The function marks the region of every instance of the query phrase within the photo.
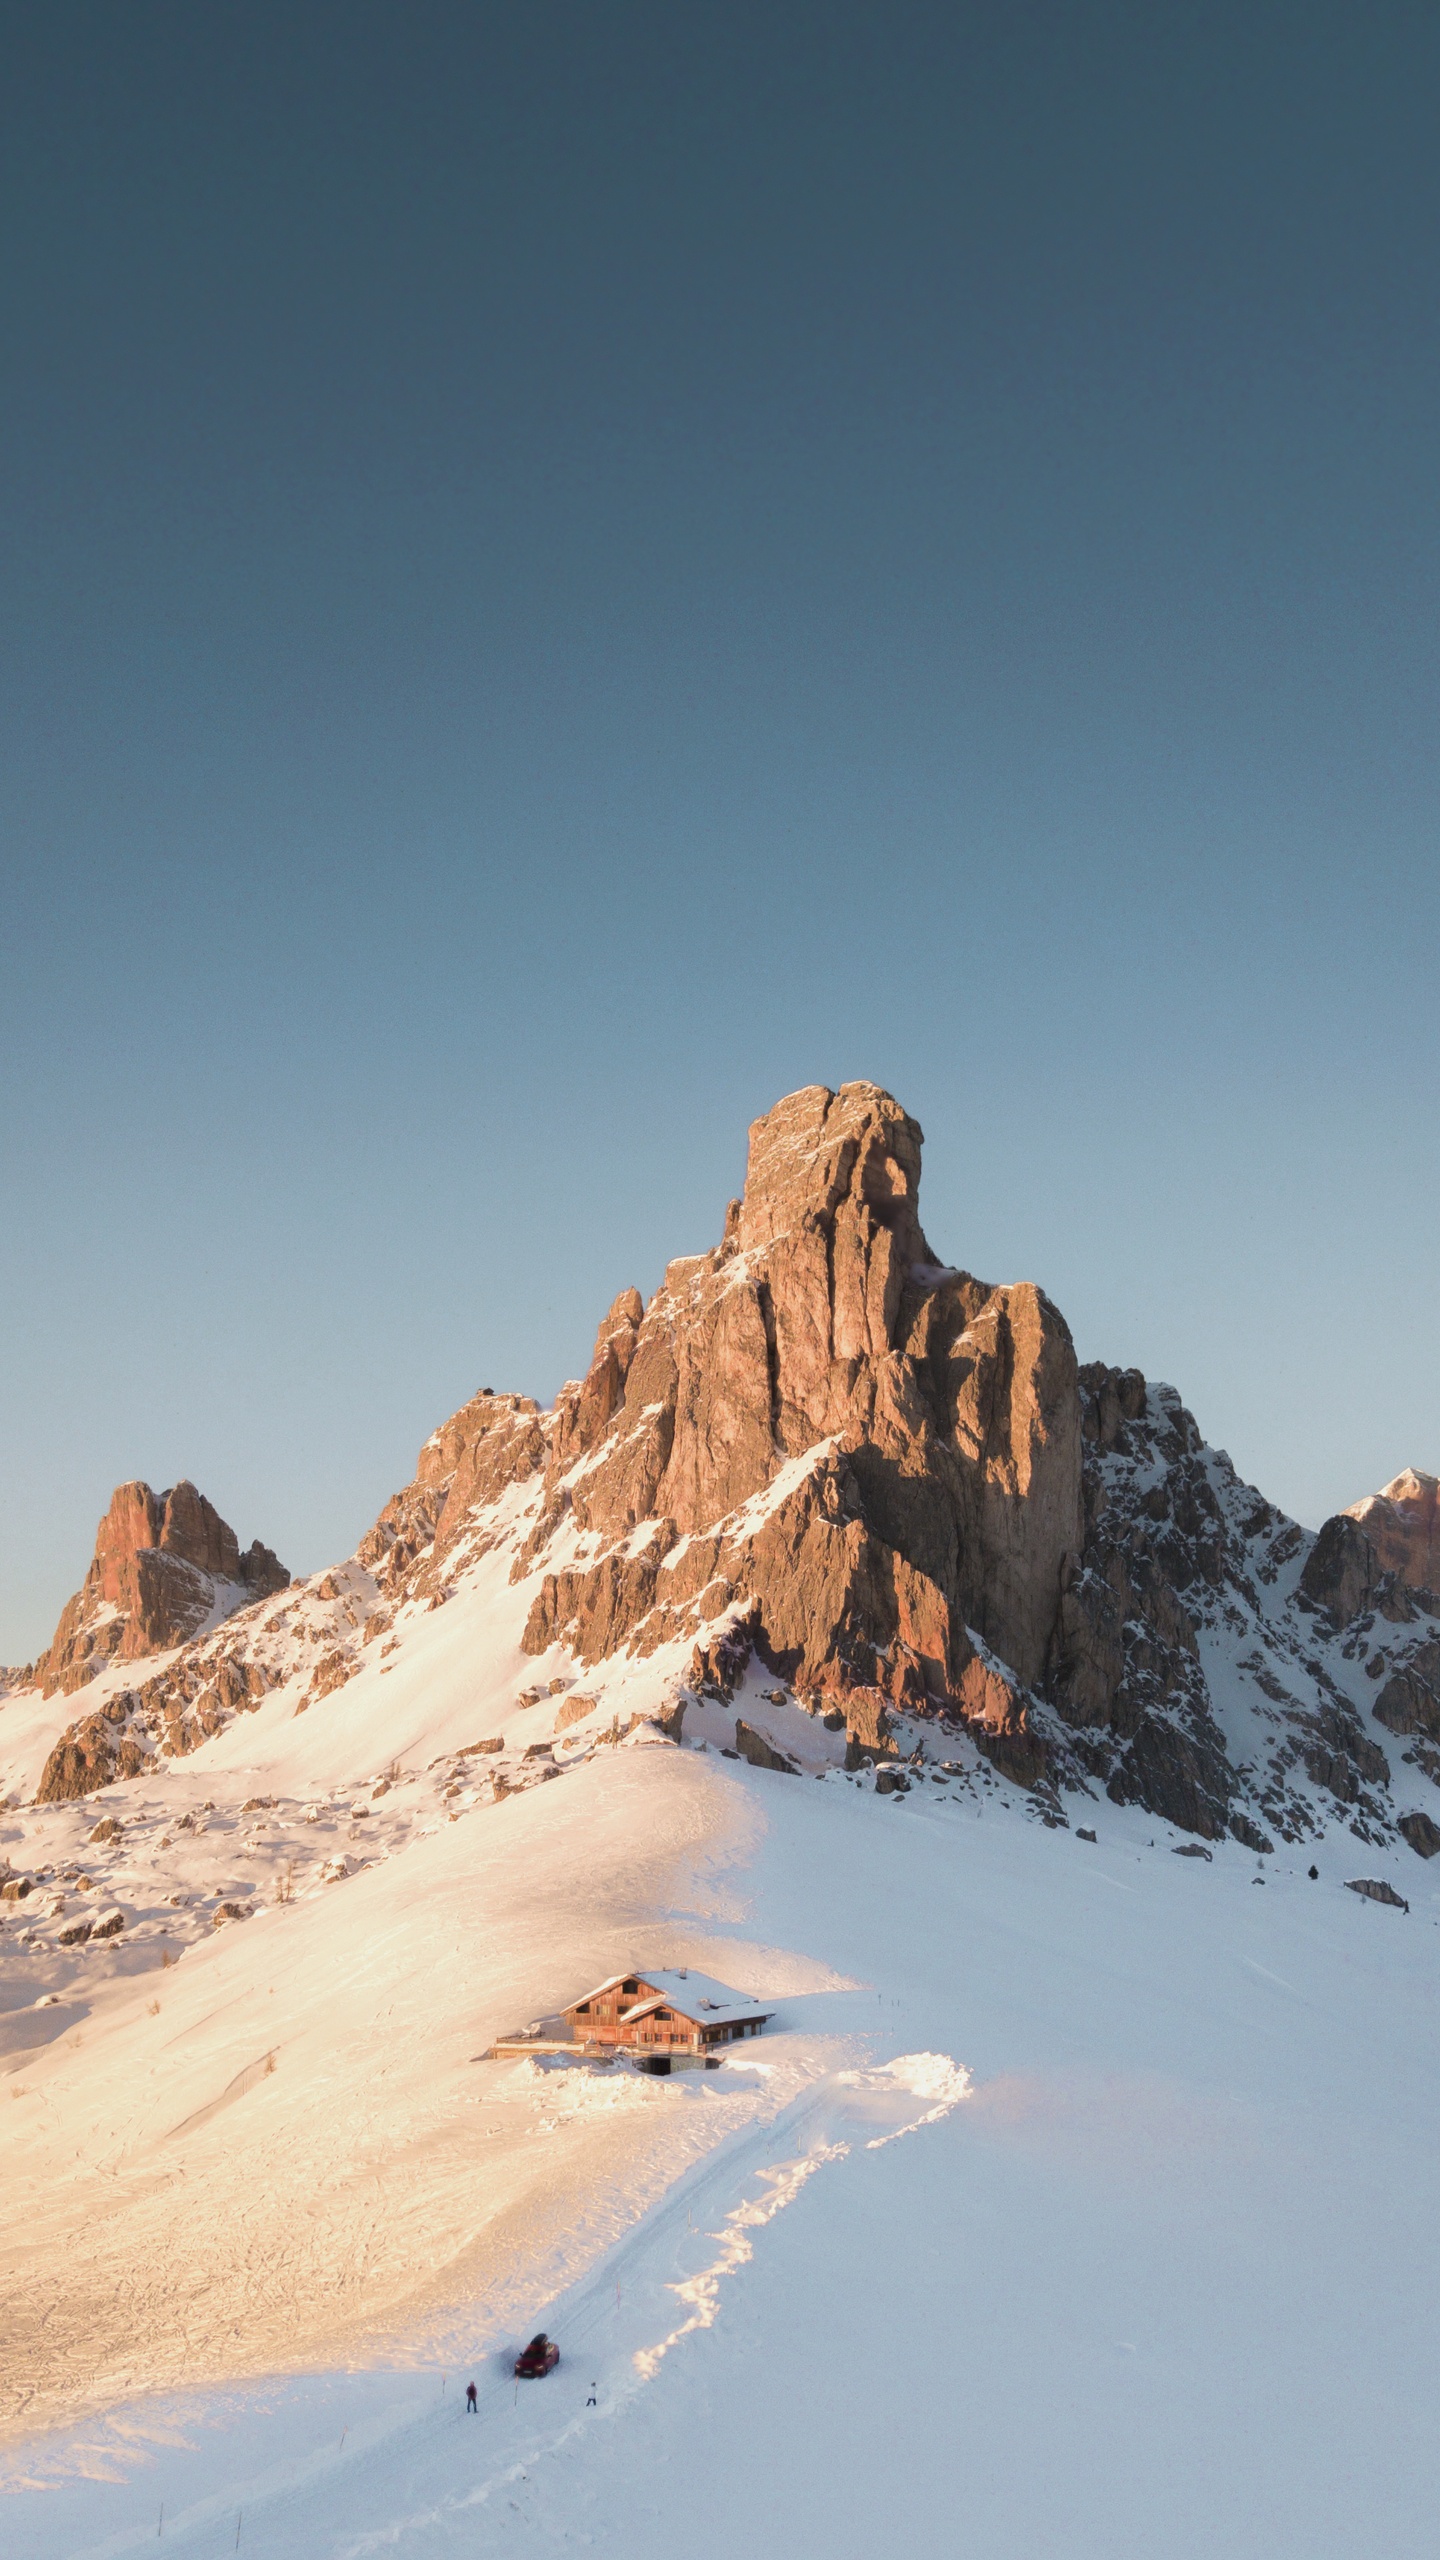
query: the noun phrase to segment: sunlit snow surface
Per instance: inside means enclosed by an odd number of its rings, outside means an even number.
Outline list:
[[[1007,2560],[1428,2552],[1440,2487],[1435,2344],[1440,1877],[1407,1849],[1367,1847],[1342,1831],[1258,1862],[1233,1842],[1189,1859],[1164,1823],[1071,1796],[1097,1844],[1051,1829],[958,1738],[917,1737],[957,1757],[885,1799],[839,1768],[845,1743],[753,1666],[740,1697],[689,1707],[680,1751],[643,1724],[683,1681],[690,1645],[592,1670],[520,1649],[531,1593],[503,1547],[468,1564],[445,1606],[406,1608],[347,1684],[298,1713],[308,1667],[190,1757],[76,1806],[28,1801],[71,1701],[21,1698],[0,1710],[0,1848],[47,1885],[4,1919],[0,2075],[4,2312],[0,2325],[0,2553],[36,2560],[148,2551],[290,2560],[584,2548],[621,2555],[962,2553]],[[694,1966],[775,2008],[775,2025],[716,2072],[657,2079],[479,2058],[491,2041],[630,1963]],[[277,1603],[323,1647],[348,1604],[345,1574]],[[561,2340],[559,2372],[517,2387],[514,2348],[542,2324]],[[802,1773],[753,1771],[733,1756],[737,1711]],[[120,1939],[65,1949],[62,1931],[104,1903],[127,1914]],[[1411,1901],[1408,1916],[1345,1891],[1356,1876],[1385,1877]],[[553,1746],[559,1697],[595,1696]]]
[[[1425,1869],[1333,1841],[1306,1857],[1177,1859],[1164,1826],[1099,1805],[1095,1847],[1036,1825],[1011,1789],[963,1796],[921,1778],[906,1797],[879,1799],[841,1777],[787,1779],[693,1752],[630,1752],[482,1819],[559,1827],[573,1859],[587,1824],[643,1835],[648,1805],[674,1849],[652,1917],[715,1975],[761,1989],[767,1959],[792,1988],[764,2042],[717,2073],[650,2083],[499,2064],[474,2067],[564,2195],[657,2162],[653,2195],[618,2199],[573,2273],[538,2204],[534,2293],[507,2266],[502,2317],[488,2288],[411,2344],[343,2371],[132,2400],[6,2449],[0,2542],[34,2560],[151,2550],[289,2560],[577,2548],[624,2555],[971,2553],[985,2560],[1425,2552],[1437,2507],[1437,1981],[1440,1898]],[[509,2378],[515,2344],[542,2323],[562,2342],[562,2366],[542,2385]],[[1408,1917],[1344,1891],[1349,1874],[1390,1873],[1411,1898]],[[440,1836],[428,1891],[456,1892],[463,1824]],[[642,2111],[647,2149],[590,2153]]]

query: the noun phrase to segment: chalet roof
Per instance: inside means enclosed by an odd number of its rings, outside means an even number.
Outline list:
[[[652,1987],[652,1996],[641,1997],[622,2013],[625,2021],[633,2021],[662,2005],[672,2008],[694,2024],[715,2026],[767,2018],[772,2014],[751,1997],[691,1968],[684,1971],[636,1966],[611,1977],[583,1997],[592,2001],[632,1978]]]

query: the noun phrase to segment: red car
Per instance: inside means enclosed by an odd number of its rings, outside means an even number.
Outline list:
[[[517,2378],[542,2378],[555,2370],[561,2357],[558,2345],[541,2332],[533,2338],[516,2359],[514,2371]]]

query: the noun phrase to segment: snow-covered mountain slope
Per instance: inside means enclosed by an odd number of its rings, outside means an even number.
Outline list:
[[[303,1898],[412,1842],[423,1828],[569,1775],[640,1724],[803,1770],[846,1764],[882,1789],[905,1788],[910,1768],[941,1763],[966,1776],[1035,1749],[1030,1806],[1049,1825],[1086,1820],[1096,1799],[1137,1803],[1205,1839],[1233,1835],[1262,1854],[1343,1826],[1359,1842],[1428,1853],[1440,1836],[1427,1806],[1440,1771],[1440,1710],[1431,1715],[1440,1629],[1426,1599],[1384,1579],[1327,1607],[1307,1594],[1318,1545],[1237,1479],[1224,1453],[1208,1449],[1172,1390],[1121,1381],[1131,1411],[1117,1421],[1113,1372],[1086,1372],[1085,1541],[1062,1598],[1049,1696],[1019,1688],[1010,1669],[971,1635],[972,1663],[1024,1717],[1014,1740],[947,1701],[878,1702],[872,1690],[804,1692],[773,1669],[742,1594],[720,1582],[715,1613],[656,1643],[652,1624],[588,1665],[559,1640],[530,1653],[538,1599],[559,1573],[585,1571],[591,1539],[536,1465],[504,1483],[509,1467],[546,1448],[551,1421],[517,1399],[479,1398],[421,1452],[446,1464],[395,1500],[352,1560],[249,1609],[212,1635],[160,1657],[137,1690],[116,1664],[91,1683],[85,1716],[72,1726],[73,1699],[23,1692],[0,1707],[0,1855],[8,1873],[0,1925],[10,1999],[57,1995],[90,1976],[102,1913],[124,1938],[125,1962],[158,1961],[246,1911]],[[734,1513],[737,1543],[752,1537],[831,1461],[827,1442]],[[108,1785],[72,1792],[77,1763]]]
[[[621,1665],[582,1714],[563,1674],[553,1691],[518,1648],[527,1595],[508,1584],[508,1544],[463,1567],[444,1609],[418,1599],[397,1611],[392,1653],[369,1647],[352,1678],[311,1699],[302,1669],[187,1753],[92,1796],[11,1810],[0,1828],[32,1891],[4,1907],[7,2189],[19,2238],[9,2271],[28,2308],[0,2349],[7,2416],[28,2422],[193,2370],[250,2371],[413,2322],[501,2282],[509,2251],[529,2289],[537,2251],[594,2245],[728,2120],[724,2107],[702,2108],[682,2143],[651,2156],[647,2083],[581,2111],[568,2140],[533,2146],[547,2093],[513,2070],[476,2158],[477,2058],[494,2038],[633,1958],[637,1932],[650,1962],[700,1956],[666,1918],[674,1860],[725,1854],[745,1806],[719,1785],[719,1756],[678,1753],[646,1715],[677,1682],[674,1664]],[[753,1950],[740,1987],[787,1990],[825,1980],[824,1967],[786,1951]],[[311,1618],[299,1594],[305,1661],[328,1644],[351,1584],[342,1577]],[[737,2084],[741,2112],[769,2102],[764,2078]],[[21,1728],[31,1778],[51,1735]],[[792,1708],[791,1718],[834,1759],[833,1738]]]
[[[387,1866],[185,1956],[177,1976],[132,1983],[86,2031],[124,2134],[81,2172],[76,2238],[105,2210],[114,2246],[87,2262],[84,2301],[105,2325],[129,2212],[143,2324],[189,2328],[193,2348],[168,2392],[122,2397],[143,2350],[109,2356],[81,2418],[3,2456],[3,2530],[33,2560],[112,2560],[156,2542],[198,2560],[247,2544],[276,2560],[581,2547],[634,2560],[753,2547],[809,2554],[911,2548],[1177,2560],[1339,2560],[1355,2548],[1424,2549],[1439,2486],[1431,2299],[1439,2273],[1434,1982],[1440,1897],[1425,1879],[1408,1915],[1349,1894],[1343,1850],[1255,1857],[1233,1841],[1192,1860],[1138,1808],[1099,1808],[1094,1843],[1048,1832],[993,1772],[879,1799],[863,1777],[798,1780],[685,1749],[642,1745],[441,1832]],[[660,2083],[467,2060],[507,2001],[597,1976],[631,1933],[777,1998],[776,2026],[742,2062]],[[168,2124],[260,2058],[271,2035],[277,2060],[210,2121],[168,2134],[170,2222],[203,2209],[239,2373],[251,2322],[283,2330],[321,2259],[356,2317],[341,2359],[306,2377],[308,2329],[279,2358],[294,2379],[199,2390],[221,2343],[173,2236],[159,2283],[142,2273],[162,2220],[147,2194]],[[102,2094],[56,2046],[25,2069],[29,2109],[84,2141]],[[407,2326],[358,2316],[400,2255],[417,2275],[434,2245],[463,2253]],[[553,2380],[516,2391],[507,2358],[542,2321],[563,2347]],[[342,1910],[350,1955],[326,2000],[320,1936]],[[1366,1863],[1403,1876],[1398,1848]]]

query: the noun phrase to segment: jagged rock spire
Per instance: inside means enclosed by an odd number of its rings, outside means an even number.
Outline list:
[[[921,1129],[881,1087],[858,1084],[791,1095],[751,1127],[746,1187],[714,1252],[673,1262],[647,1310],[630,1294],[607,1314],[587,1381],[561,1398],[548,1466],[549,1505],[530,1558],[567,1515],[602,1545],[595,1564],[549,1577],[528,1636],[537,1650],[561,1633],[589,1660],[633,1639],[644,1648],[733,1600],[754,1610],[758,1638],[775,1661],[809,1684],[936,1698],[958,1695],[977,1657],[967,1624],[1026,1681],[1042,1671],[1059,1603],[1064,1561],[1081,1543],[1080,1426],[1073,1346],[1061,1315],[1034,1287],[998,1289],[936,1263],[918,1221]]]
[[[117,1487],[98,1529],[93,1558],[82,1587],[64,1607],[51,1645],[35,1665],[35,1677],[46,1695],[82,1688],[108,1661],[140,1658],[189,1639],[208,1621],[216,1621],[286,1585],[291,1577],[272,1552],[257,1541],[242,1555],[234,1532],[191,1482],[185,1480],[159,1494],[138,1480]]]

